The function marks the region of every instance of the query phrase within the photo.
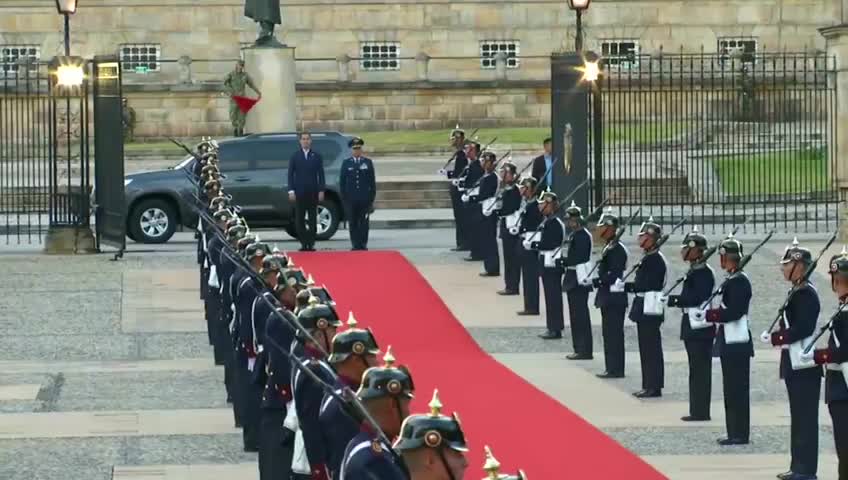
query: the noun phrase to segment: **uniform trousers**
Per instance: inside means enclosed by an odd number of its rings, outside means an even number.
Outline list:
[[[819,431],[818,416],[822,376],[820,368],[808,368],[794,371],[784,379],[788,393],[791,421],[791,441],[790,445],[791,459],[790,469],[793,473],[812,475],[817,474],[818,458],[818,435]]]
[[[204,267],[201,263],[200,278],[200,299],[203,300],[205,299],[208,288],[208,282],[210,270],[208,267]]]
[[[658,316],[656,317],[643,317],[637,323],[637,330],[642,377],[642,388],[645,390],[661,390],[664,386],[664,359],[663,355],[661,333],[660,329],[662,324],[663,317]]]
[[[521,274],[521,251],[522,247],[519,240],[519,237],[502,231],[501,235],[502,251],[503,249],[505,291],[518,293]]]
[[[455,186],[450,186],[450,196],[452,209],[455,222],[455,227],[456,245],[458,249],[469,249],[469,244],[467,236],[467,230],[465,220],[464,204],[461,200],[462,195]]]
[[[494,215],[484,216],[481,211],[479,214],[480,236],[480,244],[479,248],[485,272],[489,274],[500,274],[500,258],[497,241],[497,226],[498,218]]]
[[[698,418],[710,418],[712,367],[712,358],[713,338],[708,339],[683,340],[687,354],[689,370],[688,384],[689,388],[689,415]]]
[[[465,206],[466,224],[469,232],[470,254],[471,258],[478,260],[483,260],[482,246],[483,226],[481,207],[478,203],[467,203]]]
[[[288,442],[284,446],[283,424],[286,414],[286,409],[262,409],[258,458],[260,480],[289,480],[291,473],[291,468],[293,452],[293,442]]]
[[[568,302],[569,320],[571,330],[574,353],[591,356],[593,352],[593,343],[589,309],[588,306],[589,288],[578,286],[570,290],[566,293]]]
[[[237,386],[239,405],[239,416],[242,424],[244,445],[246,449],[254,449],[258,448],[259,436],[259,429],[261,417],[261,402],[262,388],[254,384],[251,379],[253,373],[248,368],[246,355],[242,352],[238,351],[235,356],[237,362],[234,370]]]
[[[317,192],[312,194],[302,194],[296,196],[295,207],[295,225],[299,241],[304,248],[310,248],[314,247],[317,230],[317,216],[318,196]]]
[[[546,322],[548,331],[553,332],[561,332],[564,328],[563,299],[561,284],[562,280],[562,269],[557,267],[555,268],[542,268],[541,278],[545,296],[546,314]]]
[[[836,451],[838,459],[838,480],[848,480],[848,401],[832,401],[828,406],[832,421]]]
[[[228,345],[228,339],[229,335],[227,334],[226,327],[221,319],[220,295],[216,289],[210,288],[206,295],[206,310],[211,336],[215,365],[223,365],[226,360],[226,356],[229,352]]]
[[[748,352],[722,353],[721,359],[725,412],[726,410],[726,426],[729,439],[748,441],[750,437],[750,362],[751,358]]]
[[[538,313],[540,301],[539,283],[540,279],[540,267],[538,253],[537,251],[525,249],[522,244],[518,241],[520,252],[523,291],[524,311]]]
[[[234,418],[234,423],[239,429],[242,425],[241,413],[240,390],[238,386],[236,374],[236,364],[235,353],[231,347],[230,348],[225,361],[225,385],[227,389],[228,398],[232,403]]]
[[[371,207],[371,203],[361,202],[351,202],[346,205],[346,209],[348,217],[349,230],[352,247],[356,249],[360,249],[367,248],[370,227],[369,212]]]
[[[607,373],[624,375],[625,367],[624,324],[626,305],[610,305],[600,307],[602,318],[602,331],[604,347],[605,367]]]

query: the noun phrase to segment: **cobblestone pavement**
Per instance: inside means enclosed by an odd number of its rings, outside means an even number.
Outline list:
[[[33,249],[4,249],[0,255],[0,328],[5,333],[0,339],[0,478],[12,480],[60,478],[67,480],[256,478],[255,455],[242,452],[239,432],[232,427],[232,417],[224,398],[222,369],[213,365],[197,294],[197,279],[190,234],[178,234],[174,242],[157,247],[132,245],[124,259],[113,263],[107,255],[71,257],[32,254]],[[752,443],[746,447],[721,448],[713,441],[724,434],[720,366],[714,368],[712,422],[687,426],[677,419],[686,412],[686,358],[678,337],[680,320],[675,314],[669,314],[663,332],[666,355],[666,387],[662,400],[639,401],[630,396],[640,383],[635,327],[627,325],[627,378],[605,383],[592,375],[602,370],[600,322],[593,311],[595,360],[576,364],[563,359],[571,344],[568,330],[563,341],[544,342],[536,337],[544,325],[543,317],[519,317],[511,314],[520,308],[520,299],[493,295],[503,280],[476,277],[477,266],[460,261],[459,254],[445,253],[453,238],[452,230],[373,231],[372,248],[399,248],[421,271],[483,348],[509,367],[675,479],[696,480],[715,473],[729,479],[766,479],[786,469],[789,432],[788,408],[785,390],[777,375],[777,352],[758,342],[752,370]],[[788,238],[773,241],[747,268],[754,284],[753,333],[757,336],[770,322],[788,287],[780,278],[777,261]],[[821,478],[833,478],[835,459],[829,418],[822,407],[820,424]],[[814,278],[823,297],[823,316],[835,306],[826,276],[818,272]],[[671,280],[684,271],[673,239],[666,250],[672,266]],[[282,235],[264,234],[285,249],[293,246]],[[344,231],[338,239],[321,246],[347,249]],[[810,248],[821,248],[823,241],[812,242]]]

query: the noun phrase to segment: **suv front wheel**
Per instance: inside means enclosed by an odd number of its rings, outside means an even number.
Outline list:
[[[172,205],[163,199],[153,198],[140,201],[133,209],[128,220],[128,236],[135,241],[148,244],[165,243],[172,237],[176,230],[176,214]]]
[[[317,240],[321,241],[325,241],[330,239],[334,236],[338,229],[341,221],[341,207],[331,199],[326,199],[319,203],[317,211]],[[286,232],[297,240],[297,233],[294,221],[292,217],[292,223],[285,227]]]

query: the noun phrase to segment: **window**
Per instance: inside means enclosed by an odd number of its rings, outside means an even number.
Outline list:
[[[4,45],[0,47],[0,66],[3,76],[13,76],[17,75],[20,65],[18,62],[22,59],[26,59],[33,62],[37,62],[40,57],[40,48],[33,45]],[[33,64],[30,68],[30,73],[37,71],[37,67]]]
[[[313,147],[315,151],[321,154],[325,168],[326,167],[334,163],[342,152],[338,143],[332,139],[313,136]]]
[[[360,64],[362,69],[370,71],[393,70],[400,70],[399,42],[367,42],[361,44],[360,58],[361,56]]]
[[[735,58],[742,62],[751,64],[755,63],[755,58],[757,50],[757,42],[756,38],[750,37],[742,38],[719,38],[718,43],[718,51],[721,56],[721,63],[725,63],[728,59]]]
[[[156,72],[160,71],[160,46],[157,44],[123,44],[120,49],[120,60],[122,63],[122,70],[125,72],[134,72],[139,73]]]
[[[516,40],[508,40],[504,41],[496,40],[480,41],[480,54],[481,68],[486,69],[495,69],[497,61],[494,56],[499,52],[503,52],[507,55],[506,64],[507,68],[518,68],[519,64],[519,42]]]
[[[255,168],[260,170],[277,169],[286,169],[292,155],[300,148],[296,136],[292,135],[283,141],[263,141],[251,142],[250,149],[251,156],[255,162]]]
[[[638,66],[639,60],[639,45],[637,40],[619,40],[612,39],[601,41],[601,49],[604,65],[620,68],[630,68]]]
[[[219,153],[220,167],[223,172],[231,172],[249,170],[249,159],[253,153],[249,150],[251,146],[249,142],[229,142],[220,144]]]

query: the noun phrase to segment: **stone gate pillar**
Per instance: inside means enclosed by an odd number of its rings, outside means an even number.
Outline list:
[[[836,127],[836,138],[835,145],[828,145],[835,150],[836,168],[834,173],[836,177],[840,198],[840,217],[839,225],[841,241],[848,242],[848,136],[843,128],[848,124],[848,0],[842,0],[841,19],[837,19],[839,24],[819,29],[827,44],[827,55],[835,58],[835,81],[837,102],[835,115]]]

